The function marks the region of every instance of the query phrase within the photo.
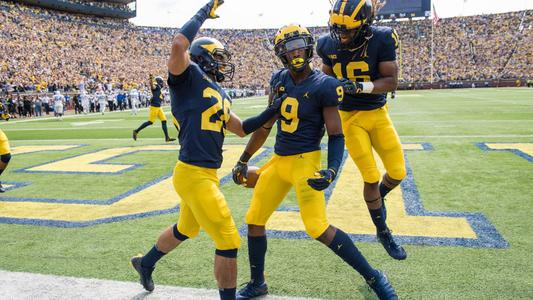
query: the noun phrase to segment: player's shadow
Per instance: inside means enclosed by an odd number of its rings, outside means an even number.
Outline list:
[[[131,300],[140,300],[147,299],[145,298],[151,294],[152,293],[148,291],[144,291],[132,297]]]
[[[372,292],[368,286],[364,285],[358,288],[358,290],[363,299],[368,300],[375,300],[379,298]]]

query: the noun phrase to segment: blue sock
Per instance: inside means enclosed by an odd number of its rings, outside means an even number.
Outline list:
[[[255,284],[262,284],[264,281],[264,268],[265,258],[267,247],[267,240],[266,236],[257,236],[259,237],[248,236],[248,249],[250,266],[251,274],[251,278]]]
[[[141,266],[151,268],[153,268],[158,260],[160,260],[166,253],[160,252],[157,248],[155,244],[150,251],[145,255],[143,257],[141,261]]]
[[[386,220],[386,210],[383,202],[381,207],[377,209],[369,209],[369,212],[371,216],[372,220],[376,227],[378,231],[383,231],[387,229]]]
[[[383,183],[382,181],[379,185],[379,191],[382,198],[384,198],[392,189],[388,187],[384,184]]]
[[[353,268],[358,272],[367,280],[373,278],[377,274],[376,270],[370,266],[370,265],[354,244],[347,234],[338,228],[332,242],[328,247],[336,254],[340,257]]]
[[[236,298],[236,288],[219,288],[219,292],[220,298],[222,300],[235,300]]]

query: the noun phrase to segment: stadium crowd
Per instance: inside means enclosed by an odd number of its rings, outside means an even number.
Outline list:
[[[164,75],[171,42],[177,29],[134,26],[126,21],[68,14],[2,1],[0,7],[0,89],[8,92],[27,91],[35,92],[61,90],[67,92],[77,90],[82,84],[89,90],[94,90],[97,86],[111,83],[117,88],[128,90],[134,86],[142,89],[149,73]],[[532,78],[533,48],[532,11],[510,13],[441,19],[439,24],[434,27],[434,81],[443,81],[473,79],[478,80],[501,78]],[[273,53],[271,41],[276,29],[246,30],[223,30],[210,29],[201,31],[201,35],[212,36],[227,44],[234,56],[232,62],[236,64],[236,73],[233,81],[226,84],[225,88],[259,90],[265,89],[272,71],[280,66]],[[401,80],[409,82],[427,82],[431,80],[432,19],[385,23],[397,30],[402,41],[399,53]],[[328,32],[327,27],[309,28],[317,37]],[[315,66],[320,66],[321,62],[315,58]]]
[[[123,3],[109,2],[97,1],[77,0],[62,0],[60,1],[74,3],[91,6],[103,8],[114,9],[118,9],[122,10],[131,11],[131,10],[128,5],[127,5]]]

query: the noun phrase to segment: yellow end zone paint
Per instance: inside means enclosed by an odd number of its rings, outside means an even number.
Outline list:
[[[0,217],[23,219],[36,219],[58,221],[77,222],[92,221],[100,219],[113,218],[122,216],[138,214],[170,209],[176,206],[181,202],[173,187],[172,182],[172,177],[169,177],[121,199],[109,205],[49,203],[41,202],[8,202],[0,201]],[[224,159],[223,163],[218,172],[220,178],[230,173],[235,161],[237,161],[243,151],[243,146],[239,146],[230,145],[224,147],[223,155]],[[171,147],[176,150],[175,146],[150,146],[134,148],[122,148],[108,149],[92,154],[99,154],[98,160],[104,159],[114,155],[126,153],[132,149],[137,150],[167,150]],[[78,170],[83,167],[82,166],[68,166],[68,170]],[[88,159],[74,160],[75,163],[87,163]],[[257,154],[266,150],[262,149]],[[59,169],[55,169],[61,171],[66,171]]]
[[[485,144],[488,149],[495,150],[518,150],[529,155],[529,156],[533,156],[533,143],[510,143],[506,144],[502,143],[485,143]]]
[[[351,159],[347,158],[327,206],[327,213],[330,223],[352,234],[362,234],[375,235],[376,230],[369,215],[367,207],[363,198],[363,180],[357,168]],[[395,235],[455,238],[468,238],[473,239],[477,237],[474,231],[466,219],[462,217],[430,216],[408,216],[406,212],[401,189],[397,188],[387,196],[387,223]],[[276,211],[271,217],[267,226],[267,230],[288,231],[305,231],[299,212],[285,211]],[[384,173],[384,168],[376,153],[375,155],[380,171]],[[415,145],[411,143],[410,149],[422,150]]]
[[[177,150],[176,145],[150,145],[152,146],[132,147],[126,147],[106,149],[96,152],[73,157],[26,169],[26,171],[33,172],[65,172],[88,173],[119,173],[136,166],[132,164],[116,164],[96,163],[118,156],[139,151],[168,151]]]
[[[59,151],[66,150],[79,147],[79,145],[45,145],[41,146],[22,146],[12,147],[11,152],[11,153],[15,155],[18,154],[23,154],[35,152],[46,151]]]

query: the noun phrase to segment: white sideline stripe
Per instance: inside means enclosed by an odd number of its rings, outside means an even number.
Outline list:
[[[52,115],[48,116],[21,120],[14,121],[11,121],[3,123],[3,125],[9,124],[22,123],[29,122],[44,121],[54,119],[58,119],[58,118]],[[65,119],[76,118],[82,118],[98,116],[102,116],[103,115],[99,112],[94,112],[96,113],[80,114],[69,115],[65,115],[61,118]],[[105,115],[118,113],[131,112],[131,108],[127,110],[119,111],[105,112]],[[148,110],[148,106],[144,108],[139,108],[138,111],[141,111]],[[171,107],[167,105],[166,106],[162,106],[162,108]]]
[[[177,299],[219,299],[219,295],[218,290],[208,289],[186,288],[170,286],[158,285],[152,293],[146,292],[139,283],[96,279],[90,279],[16,272],[0,271],[0,282],[2,299],[89,299]],[[270,295],[261,299],[297,300],[309,299],[311,298],[305,298],[283,297]]]
[[[430,135],[432,136],[424,135],[400,135],[400,138],[404,139],[405,138],[526,138],[533,137],[533,134],[526,134],[524,135]],[[11,141],[13,142],[25,141],[34,142],[61,142],[68,141],[66,142],[78,141],[78,139],[30,139],[24,140],[19,139]],[[134,142],[131,138],[97,138],[93,139],[84,139],[80,141],[109,141],[130,140]],[[225,138],[225,140],[232,139],[230,140],[234,140],[248,141],[244,138],[230,136]],[[141,138],[136,142],[141,142],[144,140],[150,141],[153,140],[161,140],[164,138]]]

